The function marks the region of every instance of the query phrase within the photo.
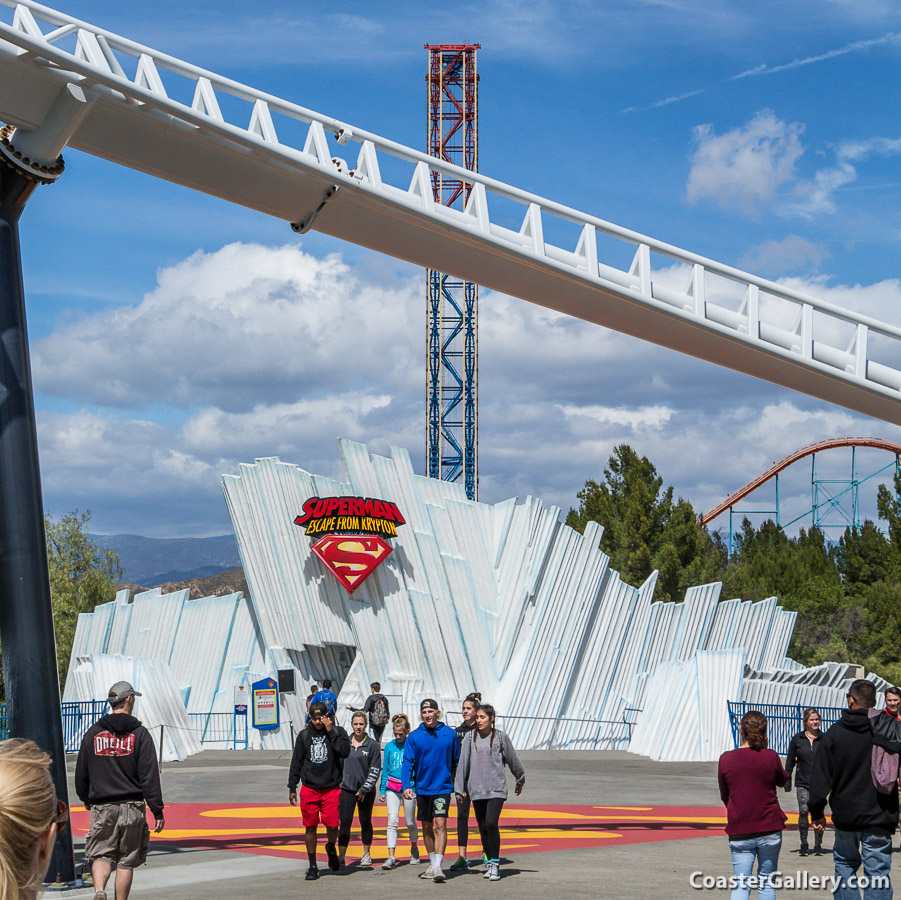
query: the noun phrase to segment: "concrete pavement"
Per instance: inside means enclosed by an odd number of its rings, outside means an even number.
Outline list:
[[[152,841],[147,867],[137,870],[132,898],[163,897],[180,900],[224,900],[291,896],[342,898],[358,895],[416,897],[436,892],[463,897],[503,893],[515,898],[584,897],[619,897],[643,900],[677,897],[729,897],[727,889],[695,890],[688,881],[693,872],[715,877],[731,875],[730,855],[721,823],[712,820],[725,814],[716,791],[716,763],[657,763],[622,752],[575,752],[528,751],[521,754],[527,774],[526,789],[518,799],[511,794],[506,810],[526,815],[527,807],[581,806],[598,809],[602,821],[569,822],[561,812],[559,825],[505,829],[507,847],[520,839],[578,842],[584,838],[587,846],[538,852],[502,851],[502,881],[493,884],[482,878],[483,867],[460,873],[450,873],[444,886],[417,879],[423,868],[405,864],[390,872],[351,865],[334,875],[320,862],[323,875],[316,883],[303,881],[307,864],[300,833],[272,839],[286,855],[274,856],[207,848],[197,840]],[[289,752],[209,751],[186,761],[163,765],[163,789],[167,804],[254,804],[264,808],[286,806]],[[799,858],[797,831],[787,831],[780,860],[780,871],[794,878],[799,871],[820,877],[832,875],[832,856]],[[652,807],[701,807],[709,810],[691,823],[639,827],[632,819],[652,814],[640,811]],[[384,840],[377,825],[372,857],[379,863],[384,859]],[[829,896],[829,890],[781,891],[782,896]],[[780,801],[787,812],[796,811],[794,795],[780,792]],[[679,828],[702,836],[669,840],[671,828]],[[479,845],[473,822],[469,857],[474,858]],[[83,860],[83,839],[76,831],[76,860]],[[62,895],[75,898],[92,897],[94,892],[81,890]],[[600,828],[622,839],[597,837]],[[400,848],[406,846],[404,827],[400,827]],[[223,825],[214,818],[208,825]]]

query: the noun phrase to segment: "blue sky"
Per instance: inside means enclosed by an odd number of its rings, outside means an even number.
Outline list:
[[[897,74],[901,48],[901,9],[895,1],[695,2],[380,3],[132,4],[59,0],[57,8],[157,49],[419,149],[426,149],[425,43],[479,41],[481,172],[641,232],[898,324],[901,225],[901,130],[897,123]],[[230,530],[218,476],[258,456],[278,455],[316,473],[341,475],[335,437],[362,439],[376,452],[406,445],[423,471],[425,278],[423,271],[314,233],[299,238],[280,222],[69,150],[65,176],[32,199],[21,225],[46,507],[54,513],[91,508],[95,532],[165,536],[217,534]],[[530,493],[568,509],[586,478],[599,478],[613,446],[626,441],[654,461],[664,479],[702,510],[802,444],[839,434],[873,434],[899,441],[901,429],[506,297],[482,292],[480,329],[480,497],[488,502]],[[810,493],[809,470],[784,481],[786,509],[801,510]],[[356,350],[343,358],[334,349],[350,336]],[[845,472],[846,458],[821,464]]]

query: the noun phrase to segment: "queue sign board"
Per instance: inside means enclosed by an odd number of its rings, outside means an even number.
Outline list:
[[[247,710],[250,700],[250,696],[246,686],[242,685],[234,687],[234,715],[247,716]]]
[[[273,730],[279,727],[279,695],[277,682],[273,678],[269,677],[251,684],[252,696],[253,727],[259,730]]]

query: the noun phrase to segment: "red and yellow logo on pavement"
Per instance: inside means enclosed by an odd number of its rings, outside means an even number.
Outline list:
[[[723,835],[726,819],[724,807],[578,806],[547,806],[511,804],[504,808],[500,822],[502,850],[528,853],[676,840]],[[163,841],[199,849],[215,849],[275,856],[306,858],[299,808],[282,805],[219,804],[175,804],[166,807],[166,830],[159,835],[151,835],[152,842]],[[386,845],[387,809],[377,803],[373,812],[373,858],[379,861]],[[90,815],[77,806],[73,811],[73,827],[77,833],[86,834]],[[355,859],[362,855],[359,830],[354,828],[346,857]],[[448,827],[448,854],[457,853],[455,822],[456,810],[452,808],[450,818],[454,825]],[[474,819],[471,823],[474,846],[479,846]],[[788,825],[797,824],[797,813],[788,813]]]

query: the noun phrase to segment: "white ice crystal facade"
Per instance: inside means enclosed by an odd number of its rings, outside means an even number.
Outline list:
[[[126,593],[80,618],[65,699],[88,699],[89,673],[110,655],[159,661],[179,691],[188,713],[231,712],[234,687],[293,667],[299,693],[282,696],[282,729],[252,736],[253,746],[290,747],[293,728],[302,727],[307,686],[330,676],[340,688],[339,708],[361,705],[371,681],[381,681],[383,693],[399,696],[415,724],[420,698],[434,696],[447,711],[457,711],[465,694],[476,689],[496,707],[516,746],[524,748],[629,749],[660,759],[715,759],[731,743],[726,700],[842,705],[847,667],[833,664],[806,670],[785,657],[797,614],[782,609],[774,597],[757,603],[720,599],[719,583],[689,588],[683,602],[652,602],[656,574],[638,588],[623,583],[598,547],[603,528],[591,522],[582,536],[560,522],[560,510],[531,497],[492,504],[467,501],[461,486],[415,475],[407,451],[393,448],[390,458],[371,456],[363,445],[340,441],[347,481],[326,479],[272,457],[241,466],[237,476],[224,476],[223,485],[251,594],[189,600],[186,591],[165,595],[153,590],[129,600]],[[313,496],[363,496],[395,501],[405,518],[388,559],[350,596],[310,550],[311,540],[293,521]]]

